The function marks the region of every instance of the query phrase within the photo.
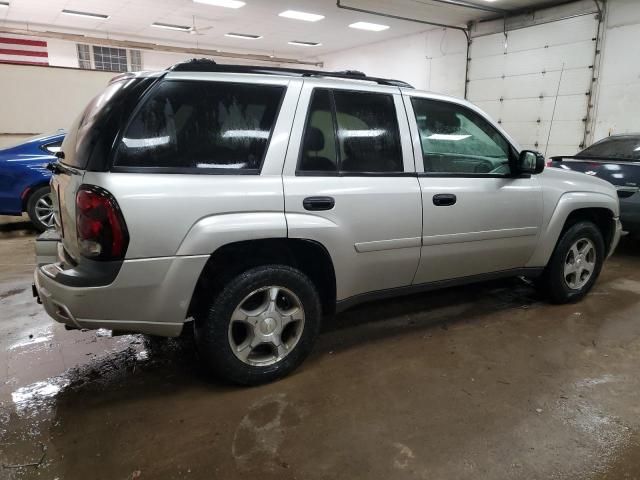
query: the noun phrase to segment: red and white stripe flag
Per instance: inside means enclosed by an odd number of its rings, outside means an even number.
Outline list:
[[[0,63],[8,63],[32,65],[49,65],[47,45],[47,42],[39,39],[22,35],[17,35],[0,33]]]

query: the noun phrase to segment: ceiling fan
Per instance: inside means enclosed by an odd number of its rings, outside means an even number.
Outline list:
[[[194,15],[191,28],[188,31],[189,34],[194,35],[205,35],[205,33],[201,33],[214,28],[213,26],[197,27],[196,22],[196,18]]]

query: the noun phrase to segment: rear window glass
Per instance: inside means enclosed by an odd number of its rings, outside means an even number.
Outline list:
[[[64,156],[63,163],[81,169],[86,168],[92,151],[101,135],[105,135],[105,125],[110,114],[114,111],[114,107],[119,106],[126,93],[135,86],[138,80],[120,80],[109,84],[102,93],[93,98],[76,119],[71,127],[62,145]]]
[[[584,150],[576,155],[578,157],[586,157],[609,158],[619,160],[629,160],[631,161],[640,160],[640,137],[610,137],[599,142]]]
[[[174,169],[198,169],[203,171],[232,172],[241,170],[259,172],[262,164],[284,92],[284,87],[199,81],[165,81],[156,87],[135,115],[122,137],[117,149],[115,165],[126,167],[156,167]]]

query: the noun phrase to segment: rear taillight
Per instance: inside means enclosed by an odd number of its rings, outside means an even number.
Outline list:
[[[110,193],[99,187],[87,185],[82,185],[79,189],[76,196],[76,223],[78,242],[80,253],[87,258],[104,261],[123,259],[129,242],[128,232],[123,217],[116,201]]]

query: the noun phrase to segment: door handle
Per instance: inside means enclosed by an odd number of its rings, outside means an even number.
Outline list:
[[[335,199],[332,197],[320,196],[315,197],[308,197],[303,200],[303,207],[307,210],[313,211],[317,211],[330,210],[334,208],[335,204]]]
[[[450,206],[455,204],[457,200],[456,195],[452,194],[445,193],[443,194],[437,194],[433,196],[433,204],[436,206]]]

